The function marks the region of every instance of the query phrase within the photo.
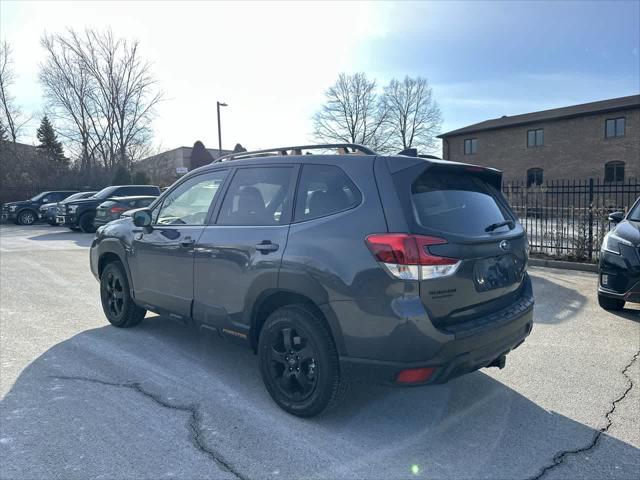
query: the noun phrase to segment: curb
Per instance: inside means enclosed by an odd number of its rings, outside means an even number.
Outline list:
[[[598,265],[596,264],[585,263],[565,261],[554,260],[534,258],[529,258],[528,264],[531,266],[553,268],[572,270],[595,273],[598,273]]]

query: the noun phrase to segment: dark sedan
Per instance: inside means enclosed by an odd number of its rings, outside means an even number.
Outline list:
[[[109,199],[98,206],[94,222],[94,226],[97,228],[121,217],[123,213],[133,209],[143,208],[148,206],[158,197],[154,196],[129,196]]]
[[[608,310],[621,310],[627,302],[640,303],[640,196],[626,216],[620,212],[613,213],[609,217],[610,221],[617,223],[616,227],[606,235],[601,248],[599,268],[599,275],[598,298],[600,306]]]

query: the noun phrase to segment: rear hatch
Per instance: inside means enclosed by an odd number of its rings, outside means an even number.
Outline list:
[[[123,212],[127,211],[130,207],[128,201],[117,200],[113,199],[114,200],[108,200],[102,203],[97,207],[96,212],[96,220],[103,221],[109,221],[113,220],[118,219]]]
[[[433,323],[442,328],[452,327],[507,307],[519,297],[527,264],[528,246],[525,232],[501,192],[501,173],[495,170],[460,164],[423,162],[391,174],[405,214],[410,234],[414,235],[423,265],[419,274],[420,295]]]

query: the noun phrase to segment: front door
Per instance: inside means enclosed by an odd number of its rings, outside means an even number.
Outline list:
[[[288,234],[297,166],[263,166],[237,168],[226,193],[215,222],[205,228],[198,241],[195,262],[194,308],[193,315],[196,320],[235,337],[246,338],[250,325],[250,312],[259,294],[277,287],[279,269]]]
[[[141,303],[186,318],[191,317],[191,305],[193,298],[193,274],[195,245],[203,231],[205,223],[208,219],[217,194],[227,174],[226,169],[201,174],[186,180],[172,189],[154,210],[152,229],[149,233],[142,231],[135,233],[131,261],[136,299]]]

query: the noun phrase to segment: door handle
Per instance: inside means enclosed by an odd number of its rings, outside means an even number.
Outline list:
[[[187,248],[188,248],[194,245],[195,244],[195,240],[190,237],[185,237],[184,239],[179,242],[182,247]]]
[[[261,253],[266,254],[270,252],[274,252],[278,250],[279,249],[279,245],[271,242],[267,240],[266,240],[264,241],[263,241],[259,244],[255,245],[256,250],[260,251]]]

